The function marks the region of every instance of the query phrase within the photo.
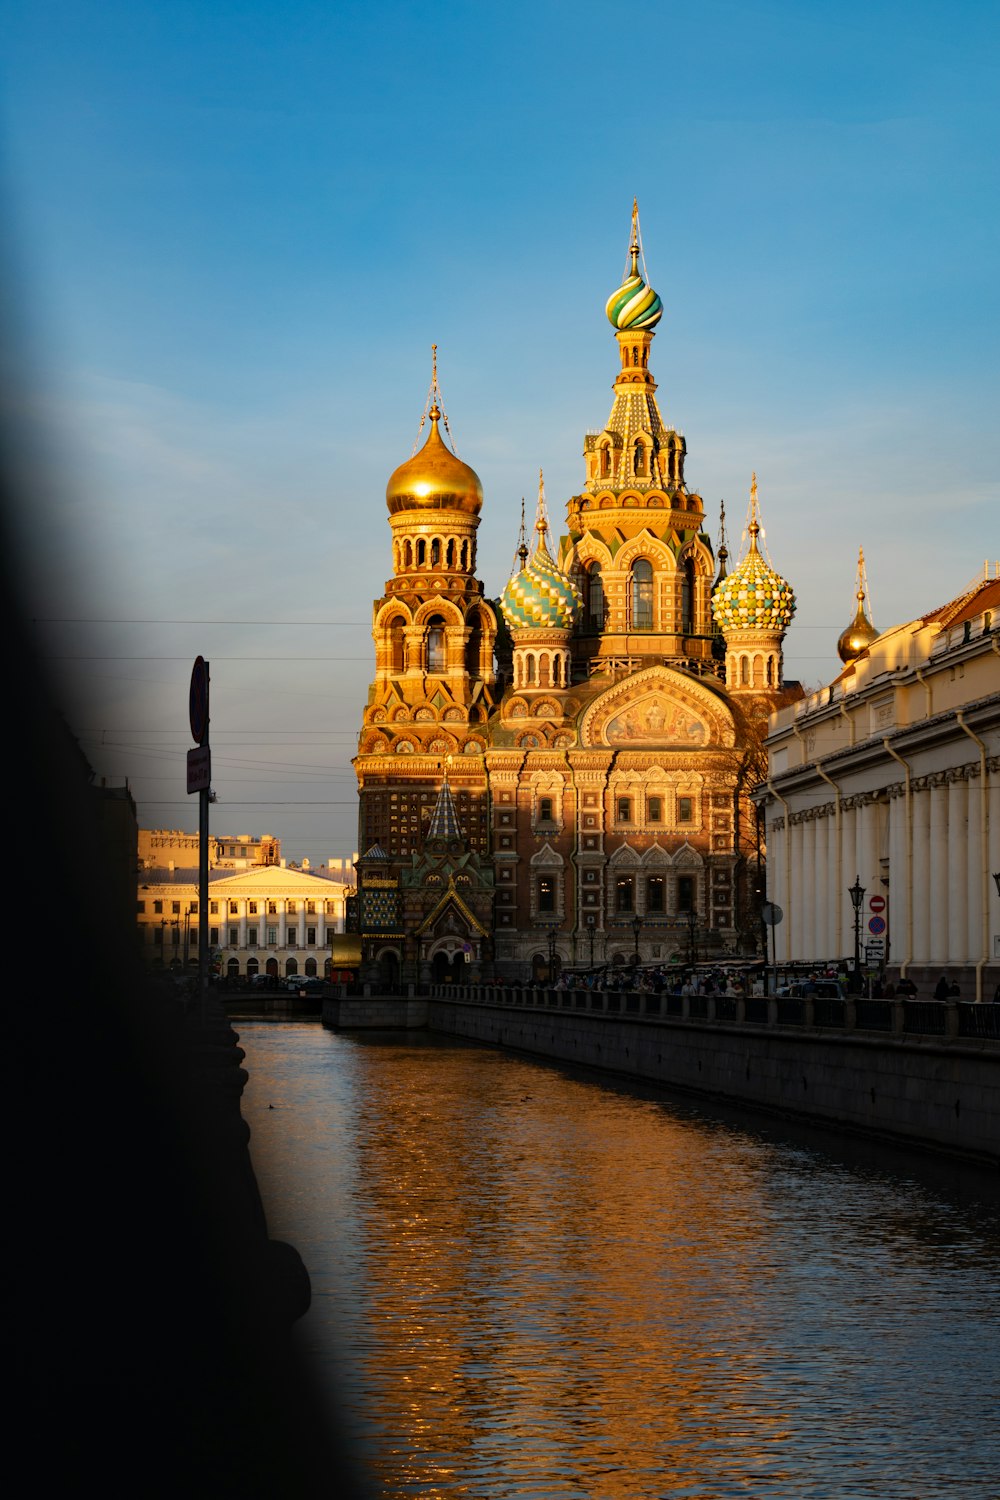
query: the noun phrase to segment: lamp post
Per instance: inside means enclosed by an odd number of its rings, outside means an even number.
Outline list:
[[[553,982],[554,974],[556,951],[556,935],[557,927],[554,923],[549,929],[548,934],[548,978],[550,986]]]
[[[689,929],[689,943],[690,963],[693,971],[696,961],[695,936],[696,930],[697,914],[692,906],[686,913],[686,918]]]
[[[639,962],[639,941],[642,924],[642,918],[637,912],[632,918],[631,923],[634,939],[634,957],[633,963],[636,968]]]
[[[190,939],[191,904],[189,903],[185,906],[184,917],[184,949],[183,966],[186,975],[189,963]]]
[[[860,926],[862,905],[866,892],[861,884],[859,874],[854,884],[848,891],[852,902],[854,914],[854,984],[856,993],[860,993]]]
[[[588,929],[590,945],[590,968],[594,969],[594,952],[595,934],[596,918],[593,913],[588,913],[586,919],[586,924]]]

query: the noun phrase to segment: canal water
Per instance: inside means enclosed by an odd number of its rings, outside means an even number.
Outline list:
[[[272,1236],[294,1242],[310,1270],[315,1301],[299,1332],[321,1371],[342,1428],[358,1445],[376,1496],[555,1500],[560,1497],[834,1500],[993,1500],[1000,1495],[1000,1212],[993,1178],[622,1083],[423,1033],[335,1034],[313,1023],[236,1023],[250,1076],[243,1102]]]

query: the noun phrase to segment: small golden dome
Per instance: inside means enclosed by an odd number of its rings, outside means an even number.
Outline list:
[[[857,612],[853,621],[842,633],[838,640],[837,647],[838,654],[845,665],[849,665],[860,657],[878,635],[877,630],[867,616],[864,606],[864,594],[859,592]]]
[[[450,510],[478,516],[483,500],[482,485],[476,472],[447,448],[439,433],[440,409],[435,402],[429,413],[431,429],[426,442],[418,453],[398,467],[392,475],[387,486],[386,499],[390,514],[411,510]]]
[[[867,585],[863,549],[859,549],[856,598],[857,608],[853,621],[841,634],[837,643],[837,650],[841,660],[845,665],[849,665],[858,659],[877,637],[879,633],[866,612]]]

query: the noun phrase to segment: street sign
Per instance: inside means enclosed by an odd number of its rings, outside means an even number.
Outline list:
[[[207,737],[209,722],[209,676],[208,665],[200,655],[195,660],[192,671],[189,694],[189,720],[192,737],[197,745],[204,745]]]
[[[877,914],[883,912],[886,905],[886,901],[884,897],[879,895],[873,895],[869,900],[869,907],[870,911]]]
[[[775,903],[767,902],[763,904],[761,915],[763,920],[767,925],[774,926],[780,923],[783,919],[783,910]]]
[[[880,916],[874,916],[869,919],[868,925],[869,931],[877,936],[885,932],[886,926],[885,920]]]
[[[187,793],[192,793],[210,789],[211,781],[211,754],[209,746],[200,746],[187,751]]]
[[[885,939],[875,939],[869,941],[865,946],[866,962],[879,961],[885,958]]]

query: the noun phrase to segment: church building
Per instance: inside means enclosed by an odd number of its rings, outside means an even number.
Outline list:
[[[443,974],[521,979],[560,966],[666,960],[676,954],[751,951],[758,931],[746,868],[756,829],[746,794],[757,771],[766,716],[798,689],[783,682],[781,645],[794,610],[793,593],[764,555],[756,479],[752,481],[745,557],[728,574],[724,534],[717,559],[707,531],[703,500],[686,482],[686,439],[660,415],[650,357],[662,301],[647,281],[635,207],[624,279],[605,304],[620,358],[607,424],[583,439],[583,488],[566,502],[564,531],[553,536],[541,476],[531,542],[523,534],[515,569],[499,600],[488,600],[477,574],[476,540],[484,493],[477,474],[449,447],[435,364],[424,447],[392,473],[387,488],[393,571],[373,609],[375,668],[355,761],[360,799],[359,926],[370,974],[417,980]]]

